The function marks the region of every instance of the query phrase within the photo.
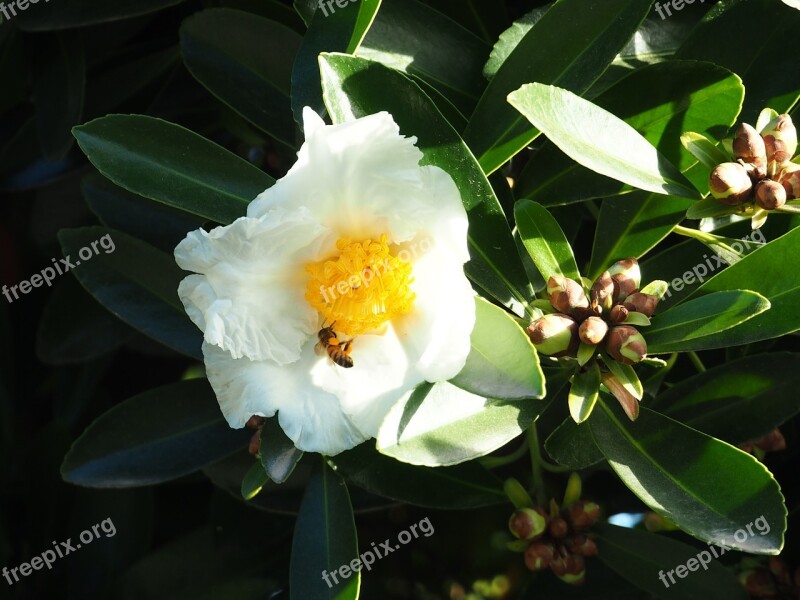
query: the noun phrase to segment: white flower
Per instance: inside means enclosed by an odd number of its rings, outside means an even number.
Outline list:
[[[458,190],[449,175],[435,166],[418,166],[423,154],[414,146],[416,139],[403,137],[389,113],[382,113],[330,127],[308,108],[304,113],[306,140],[290,173],[251,202],[246,215],[228,226],[191,232],[174,251],[180,267],[195,273],[183,279],[178,292],[190,318],[204,333],[203,350],[208,377],[229,425],[240,429],[253,414],[271,418],[277,412],[281,426],[299,449],[333,455],[375,436],[390,407],[424,381],[437,382],[452,378],[464,367],[475,319],[473,293],[462,269],[467,259],[467,218]],[[319,330],[330,326],[354,365],[348,369],[315,352]]]

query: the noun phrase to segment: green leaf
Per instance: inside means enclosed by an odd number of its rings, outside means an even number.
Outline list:
[[[291,76],[291,105],[295,120],[302,125],[302,112],[304,107],[308,106],[321,115],[325,113],[320,82],[319,54],[323,52],[340,52],[346,54],[354,54],[359,47],[380,8],[382,0],[360,0],[354,4],[349,0],[344,7],[320,8],[315,12],[296,57]]]
[[[667,600],[705,600],[709,598],[725,598],[729,600],[747,600],[748,596],[733,573],[720,562],[715,560],[711,548],[704,548],[698,552],[695,547],[667,537],[641,530],[621,527],[601,522],[593,528],[599,550],[598,559],[635,585],[655,597]],[[695,568],[686,572],[683,579],[673,573],[676,566],[688,564]],[[702,563],[697,559],[702,556]]]
[[[550,435],[545,442],[545,448],[550,456],[560,464],[574,470],[580,470],[588,468],[604,460],[604,457],[595,443],[588,424],[577,424],[570,415]]]
[[[382,453],[410,464],[429,466],[450,466],[483,456],[501,447],[525,431],[532,421],[547,407],[548,403],[534,400],[509,401],[503,400],[488,400],[462,390],[448,383],[422,384],[410,397],[395,404],[385,418],[377,435],[377,449]]]
[[[779,486],[766,468],[753,457],[727,444],[685,426],[678,422],[643,407],[637,421],[631,423],[614,405],[601,398],[589,422],[595,441],[616,473],[629,489],[653,510],[698,539],[755,554],[778,554],[783,546],[783,535],[786,529],[786,512]],[[764,535],[739,535],[739,531],[761,517],[766,520],[770,531]]]
[[[568,398],[570,414],[575,423],[580,424],[588,419],[597,401],[600,387],[600,371],[596,361],[595,361],[584,371],[576,373],[572,381]]]
[[[80,122],[84,106],[84,97],[86,81],[86,64],[82,38],[74,32],[65,32],[45,35],[41,36],[34,47],[33,61],[34,92],[36,111],[35,117],[39,141],[44,155],[47,160],[54,162],[64,158],[74,143],[70,130]]]
[[[704,135],[691,131],[687,131],[681,135],[680,141],[686,150],[708,169],[713,169],[719,164],[730,161],[730,157],[704,136]]]
[[[614,115],[592,103],[566,90],[556,87],[534,83],[523,86],[508,97],[510,103],[567,155],[587,168],[640,189],[658,193],[690,198],[701,198],[698,193],[674,165],[670,162],[640,134],[632,127]]]
[[[519,314],[530,296],[526,273],[517,253],[508,223],[493,189],[474,158],[454,129],[445,121],[428,96],[415,84],[403,75],[380,64],[344,55],[324,55],[320,58],[326,104],[334,122],[339,123],[387,110],[399,125],[401,134],[418,138],[417,146],[423,153],[422,165],[435,165],[446,171],[457,184],[470,219],[468,236],[471,258],[465,268],[467,275],[490,295]]]
[[[627,392],[637,400],[641,400],[644,396],[644,392],[642,384],[632,366],[623,364],[616,361],[604,354],[604,361],[609,370]]]
[[[691,351],[704,350],[735,345],[734,341],[741,333],[734,331],[727,335],[727,331],[769,309],[771,303],[761,294],[748,290],[726,290],[689,300],[653,317],[651,327],[644,333],[650,355],[680,351]],[[748,325],[748,330],[756,333],[752,326]]]
[[[800,385],[800,354],[783,352],[750,356],[715,367],[680,382],[658,395],[649,406],[686,425],[732,444],[740,444],[762,437],[797,414],[800,409],[797,399],[797,390]]]
[[[184,21],[180,31],[182,53],[186,66],[195,78],[213,94],[254,125],[290,147],[296,146],[296,128],[291,111],[291,77],[293,61],[303,39],[294,30],[268,19],[231,9],[211,9],[199,12]]]
[[[410,465],[378,453],[372,444],[366,443],[351,450],[327,459],[346,480],[370,492],[393,500],[430,508],[451,509],[465,509],[507,502],[501,481],[476,462],[469,462],[450,467],[423,467]]]
[[[509,20],[508,12],[505,6],[497,3],[492,0],[428,0],[429,4],[435,9],[474,33],[489,43],[493,43],[506,26]]]
[[[464,138],[477,157],[486,174],[493,172],[533,140],[539,134],[506,101],[507,96],[523,84],[534,81],[561,86],[580,94],[587,90],[607,67],[633,34],[650,9],[649,5],[635,0],[563,0],[558,2],[534,25],[499,68],[480,100],[464,133]],[[591,18],[575,18],[582,14],[591,14]]]
[[[758,249],[734,265],[730,266],[707,281],[690,296],[690,298],[712,293],[737,289],[745,281],[748,288],[765,297],[771,303],[771,309],[748,322],[746,326],[732,331],[726,337],[726,345],[736,345],[770,339],[800,330],[800,313],[796,309],[800,300],[800,270],[796,268],[796,257],[800,251],[800,228],[794,228],[790,232]]]
[[[522,41],[535,24],[546,14],[551,6],[542,6],[534,9],[516,21],[500,35],[492,50],[491,54],[483,70],[483,74],[487,79],[491,79],[495,76],[502,65]]]
[[[280,0],[208,0],[207,7],[230,8],[243,11],[261,16],[275,22],[280,23],[292,29],[302,35],[306,30],[306,25],[302,18],[290,7],[280,2]]]
[[[537,203],[526,200],[521,200],[515,206],[514,213],[515,221],[523,243],[543,278],[546,282],[551,276],[560,275],[580,282],[580,275],[572,249],[558,223],[546,209]]]
[[[260,449],[259,453],[262,469],[271,480],[279,484],[283,483],[288,479],[303,456],[304,452],[296,448],[293,443],[284,432],[280,425],[277,417],[267,419],[261,431],[260,438]]]
[[[800,25],[800,13],[772,0],[750,0],[726,5],[721,13],[705,20],[698,25],[677,53],[678,58],[702,60],[712,62],[730,70],[741,77],[747,90],[747,94],[741,114],[744,121],[753,122],[764,107],[770,107],[782,113],[792,108],[800,95],[800,86],[792,73],[796,73],[796,62],[789,52],[774,53],[772,40],[792,39]],[[748,37],[745,43],[731,43],[731,34],[735,31],[769,31],[769,36]]]
[[[249,501],[259,494],[269,480],[263,467],[259,462],[255,462],[242,480],[241,489],[241,494],[243,499]]]
[[[433,87],[459,110],[465,114],[471,114],[485,86],[479,67],[490,49],[485,42],[427,4],[413,0],[384,0],[374,21],[356,54],[360,57],[380,63],[414,77]]]
[[[74,230],[61,230],[58,235],[65,256],[71,259],[76,268],[70,271],[87,291],[103,306],[127,324],[178,352],[201,359],[202,334],[187,316],[177,294],[178,285],[185,275],[175,262],[173,257],[121,232],[101,227],[88,227]],[[80,261],[79,252],[91,247],[92,242],[98,250],[89,260]],[[105,238],[103,248],[97,243]]]
[[[292,546],[290,581],[290,600],[326,599],[337,600],[356,600],[359,596],[361,577],[360,572],[353,573],[348,579],[341,578],[337,585],[332,578],[330,587],[320,574],[325,573],[336,573],[340,567],[349,565],[352,560],[358,558],[357,536],[349,494],[343,479],[322,462],[321,468],[315,469],[307,486],[295,528]]]
[[[131,398],[117,405],[93,422],[75,442],[64,459],[61,472],[65,481],[88,487],[131,487],[151,485],[175,479],[196,471],[245,447],[250,433],[231,429],[224,420],[213,392],[206,379],[195,379],[157,388]]]
[[[471,335],[471,348],[464,369],[450,382],[458,387],[474,394],[490,398],[513,400],[540,398],[545,396],[545,383],[538,356],[528,336],[506,311],[476,296],[476,323]]]
[[[114,183],[134,193],[202,217],[226,224],[245,214],[248,203],[274,183],[274,179],[229,151],[182,127],[152,117],[137,115],[112,115],[100,118],[75,128],[73,132],[81,148],[98,170]]]
[[[702,200],[690,204],[686,214],[686,219],[694,219],[698,220],[708,218],[713,218],[733,214],[737,212],[737,208],[732,206],[726,205],[722,203],[714,197],[710,196]]]
[[[24,31],[43,31],[69,29],[110,22],[130,18],[155,12],[180,3],[184,0],[121,0],[113,2],[107,2],[103,0],[70,0],[66,2],[55,2],[30,6],[28,10],[22,11],[14,18],[14,24]]]

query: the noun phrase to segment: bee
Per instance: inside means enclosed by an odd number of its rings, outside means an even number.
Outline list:
[[[336,334],[333,328],[335,322],[329,326],[321,328],[318,334],[319,341],[315,346],[315,350],[320,356],[327,352],[331,361],[342,368],[350,368],[354,366],[354,362],[352,358],[349,354],[351,348],[352,340],[341,343]]]

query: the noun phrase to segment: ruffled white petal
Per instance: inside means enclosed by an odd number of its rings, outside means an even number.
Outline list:
[[[317,315],[305,300],[305,264],[316,255],[329,236],[328,230],[311,217],[307,209],[283,210],[272,210],[260,218],[241,218],[230,225],[207,232],[200,230],[190,233],[175,249],[176,262],[184,269],[199,274],[187,277],[180,285],[178,292],[189,316],[204,333],[204,341],[229,352],[232,358],[246,357],[255,360],[272,360],[279,364],[288,364],[298,359],[303,344],[316,333]]]

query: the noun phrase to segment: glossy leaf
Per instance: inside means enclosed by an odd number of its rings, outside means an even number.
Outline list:
[[[631,37],[649,10],[648,4],[632,0],[566,0],[557,3],[534,25],[499,68],[480,100],[464,133],[464,138],[487,174],[493,172],[533,140],[539,133],[505,102],[508,95],[523,84],[534,81],[561,86],[580,94],[587,90],[606,68]],[[592,19],[577,19],[575,14],[592,14]]]
[[[195,379],[157,388],[131,398],[114,407],[92,423],[73,445],[64,459],[61,471],[65,481],[88,487],[132,487],[150,485],[179,478],[246,447],[248,435],[245,431],[231,429],[223,418],[211,387],[205,379]]]
[[[507,502],[500,480],[476,462],[469,462],[449,467],[423,467],[410,465],[378,453],[370,441],[348,451],[327,459],[346,480],[372,493],[401,502],[432,508],[466,509]]]
[[[783,545],[783,537],[786,527],[786,512],[779,486],[764,466],[751,456],[735,448],[643,407],[638,420],[633,423],[624,417],[614,402],[601,397],[589,423],[595,440],[612,468],[633,493],[652,509],[698,539],[756,554],[778,554]],[[763,516],[769,526],[769,533],[762,535],[739,535],[739,531]]]
[[[609,370],[629,394],[638,400],[643,399],[644,391],[640,380],[632,366],[623,364],[614,360],[610,357],[606,357],[604,361]]]
[[[770,309],[770,303],[763,295],[747,290],[728,290],[706,295],[686,301],[663,313],[653,317],[651,326],[644,334],[648,347],[648,353],[655,354],[679,351],[704,350],[733,345],[726,331]],[[757,336],[757,330],[748,325],[748,330]],[[734,331],[734,336],[747,334]]]
[[[710,196],[702,200],[690,204],[686,212],[686,218],[698,220],[708,218],[713,218],[732,214],[736,212],[735,208],[720,202],[715,198]]]
[[[272,178],[244,160],[210,141],[180,126],[151,117],[138,115],[113,115],[94,120],[73,130],[81,148],[98,170],[114,183],[134,193],[221,223],[226,224],[245,214],[248,203],[275,182]]]
[[[800,409],[797,399],[797,390],[800,385],[800,356],[795,353],[782,352],[750,356],[715,367],[680,382],[658,395],[649,406],[695,429],[733,444],[740,444],[762,437],[797,414]]]
[[[596,362],[592,362],[585,371],[576,373],[572,380],[568,400],[571,417],[579,425],[588,419],[597,401],[600,387],[600,371]]]
[[[640,189],[663,194],[700,199],[699,195],[677,168],[632,127],[614,115],[592,103],[562,88],[535,83],[527,84],[509,95],[509,102],[566,154],[587,168]]]
[[[113,2],[107,2],[103,0],[71,0],[67,2],[55,2],[33,6],[29,10],[21,11],[14,19],[15,26],[27,31],[44,31],[68,29],[126,19],[158,11],[178,4],[184,0],[121,0]]]
[[[187,316],[177,294],[178,284],[186,274],[176,265],[173,257],[121,232],[99,227],[88,227],[74,230],[61,230],[59,237],[65,257],[69,257],[75,266],[71,272],[91,295],[109,311],[137,330],[178,352],[201,359],[202,334]],[[78,257],[80,251],[90,247],[94,242],[99,253],[92,252],[92,259],[81,262]],[[97,242],[109,235],[105,243],[110,249],[109,238],[113,243],[113,252],[101,248]]]
[[[269,479],[260,462],[255,462],[242,480],[241,489],[242,498],[249,501],[259,494]]]
[[[545,383],[538,356],[528,336],[507,312],[483,299],[476,297],[476,323],[471,335],[471,348],[464,369],[450,382],[458,387],[474,394],[490,398],[513,400],[541,398],[545,395]]]
[[[301,450],[297,449],[280,426],[277,418],[268,418],[261,431],[259,455],[262,469],[271,480],[279,484],[284,483],[290,476],[304,454]]]
[[[592,529],[597,534],[598,559],[635,585],[656,597],[667,600],[705,600],[709,598],[725,598],[729,600],[746,600],[748,596],[733,573],[715,558],[710,548],[704,548],[699,552],[695,547],[662,535],[650,533],[642,530],[615,526],[602,522]],[[684,564],[683,578],[675,574],[674,568]],[[697,559],[702,555],[702,563]]]
[[[713,169],[719,164],[730,161],[730,156],[727,155],[703,135],[692,131],[687,131],[681,137],[681,142],[686,150],[708,169]]]
[[[546,281],[552,276],[557,274],[580,282],[580,275],[572,249],[558,223],[545,208],[538,204],[527,200],[521,200],[516,205],[514,211],[515,222],[522,241],[524,245],[544,280]]]
[[[185,20],[181,28],[181,45],[184,62],[196,79],[218,98],[253,124],[290,147],[296,145],[296,128],[291,111],[291,77],[293,61],[303,39],[293,30],[281,24],[261,17],[230,9],[212,9],[200,12]]]
[[[507,443],[525,431],[532,421],[545,409],[548,403],[535,400],[510,401],[504,400],[488,400],[462,390],[448,383],[435,384],[423,384],[408,398],[394,405],[384,420],[377,436],[377,449],[382,453],[407,463],[432,467],[453,465],[483,456]]]
[[[472,260],[465,266],[466,273],[473,281],[500,302],[520,314],[529,297],[527,277],[516,249],[506,218],[491,186],[474,158],[461,139],[419,87],[403,75],[380,64],[344,55],[322,55],[321,62],[326,105],[335,123],[339,123],[385,110],[392,114],[403,135],[418,137],[417,147],[424,153],[423,165],[436,165],[450,174],[459,189],[470,219],[468,238]]]
[[[551,457],[560,464],[574,470],[580,470],[588,468],[604,460],[604,456],[595,443],[589,425],[585,423],[578,425],[571,416],[562,422],[550,435],[545,442],[545,448]]]
[[[358,543],[352,508],[347,488],[343,480],[322,461],[321,468],[315,470],[307,486],[295,528],[292,546],[289,599],[294,600],[321,599],[340,600],[354,600],[358,598],[361,579],[360,572],[353,573],[349,579],[340,579],[339,584],[328,585],[320,574],[336,572],[341,566],[345,566],[358,557]]]
[[[516,21],[500,35],[492,50],[490,57],[483,69],[483,73],[486,78],[490,79],[494,77],[502,65],[521,42],[536,23],[540,19],[546,14],[551,6],[546,6],[535,8]]]
[[[343,8],[335,6],[331,9],[321,7],[314,13],[295,60],[291,77],[291,105],[295,120],[302,125],[302,112],[304,107],[309,106],[320,115],[324,114],[324,108],[320,78],[319,54],[323,52],[339,52],[352,55],[358,49],[373,21],[381,5],[382,0],[360,0],[356,3],[348,2]]]

